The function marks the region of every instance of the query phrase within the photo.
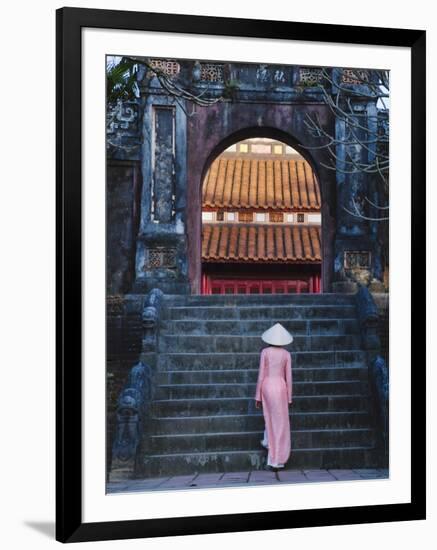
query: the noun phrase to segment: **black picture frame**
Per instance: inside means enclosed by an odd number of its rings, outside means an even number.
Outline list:
[[[56,540],[70,542],[151,537],[333,525],[387,522],[426,519],[426,486],[425,313],[425,63],[426,33],[422,30],[416,30],[241,19],[92,9],[62,8],[56,14],[57,96],[57,292],[56,451]],[[81,31],[84,27],[261,38],[394,46],[411,48],[412,164],[412,250],[411,309],[412,313],[411,380],[412,415],[411,422],[411,502],[395,504],[189,517],[82,523],[82,514],[81,372],[82,338],[82,274],[81,105]]]

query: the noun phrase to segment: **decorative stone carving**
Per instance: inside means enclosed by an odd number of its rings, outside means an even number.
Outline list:
[[[371,251],[344,251],[344,265],[345,269],[369,269],[371,265]]]
[[[154,107],[155,119],[155,130],[154,149],[153,153],[154,159],[152,200],[152,219],[159,222],[168,223],[172,221],[174,209],[174,198],[175,194],[174,183],[175,179],[174,136],[174,108],[162,107]]]
[[[116,432],[112,449],[112,456],[113,460],[112,467],[115,468],[119,462],[125,463],[131,460],[133,469],[136,453],[143,431],[143,425],[151,397],[150,388],[150,369],[140,361],[130,371],[128,380],[125,387],[119,396],[116,414]]]
[[[282,84],[286,82],[286,77],[284,71],[279,69],[280,70],[275,70],[273,77],[274,82],[278,84]]]
[[[115,103],[107,105],[106,118],[106,144],[108,152],[113,158],[122,159],[129,159],[136,158],[139,152],[141,144],[139,133],[139,104],[135,101],[123,101],[120,99]]]
[[[180,72],[180,64],[174,60],[160,59],[151,59],[150,62],[151,67],[160,71],[170,77],[177,76]]]
[[[222,83],[224,82],[224,66],[221,64],[205,63],[201,63],[201,71],[200,80],[209,82]]]
[[[144,270],[162,268],[172,269],[176,268],[176,248],[156,247],[148,250],[147,255],[147,261]]]
[[[317,86],[321,82],[323,77],[322,70],[317,68],[299,68],[299,84],[306,86]]]
[[[117,131],[122,131],[131,130],[135,132],[137,131],[138,110],[138,104],[133,101],[123,101],[119,99],[116,104],[108,104],[107,115],[107,133],[110,135],[117,134]]]
[[[354,84],[356,85],[363,84],[363,81],[368,83],[369,77],[368,72],[364,70],[352,69],[343,69],[342,76],[342,83],[347,84]]]
[[[258,81],[264,83],[269,81],[270,77],[270,72],[267,65],[263,64],[258,67],[256,73],[256,77]]]
[[[160,289],[154,288],[156,289],[151,290],[145,303],[142,315],[143,329],[143,352],[156,352],[158,326],[163,293]]]

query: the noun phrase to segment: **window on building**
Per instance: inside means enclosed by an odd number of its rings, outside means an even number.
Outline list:
[[[292,223],[294,220],[294,215],[292,214],[287,214],[287,222],[288,222]]]
[[[226,216],[228,222],[229,221],[235,221],[236,218],[235,213],[236,212],[228,212]]]
[[[224,221],[224,211],[220,210],[216,212],[216,220],[219,221]]]
[[[278,223],[283,222],[283,213],[281,212],[270,212],[269,214],[269,218],[270,222],[273,222]]]
[[[313,214],[308,214],[308,223],[321,223],[321,214],[317,213]]]
[[[274,145],[273,148],[273,153],[276,154],[281,154],[283,153],[283,149],[282,145]]]
[[[305,215],[302,213],[298,213],[297,216],[297,222],[299,223],[303,223],[305,220]]]
[[[252,222],[253,220],[253,212],[239,212],[239,214],[238,218],[240,222]]]
[[[271,144],[267,145],[258,143],[256,144],[252,144],[251,148],[251,152],[257,154],[267,154],[267,155],[271,154]]]
[[[267,214],[258,212],[256,213],[255,214],[255,221],[260,222],[265,222],[266,220],[266,215]]]
[[[242,153],[248,153],[249,149],[249,145],[244,143],[243,143],[239,145],[239,152]]]
[[[214,212],[208,211],[204,211],[206,212],[202,212],[202,220],[205,221],[213,221],[214,218],[213,213]]]

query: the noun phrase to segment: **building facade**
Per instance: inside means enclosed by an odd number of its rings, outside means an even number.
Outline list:
[[[204,179],[202,193],[202,271],[201,294],[244,294],[308,293],[321,292],[321,270],[322,256],[321,233],[321,197],[317,179],[309,163],[286,144],[266,138],[254,138],[232,145],[212,163]]]

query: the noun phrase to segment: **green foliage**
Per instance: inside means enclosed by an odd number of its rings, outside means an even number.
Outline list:
[[[228,99],[232,99],[239,88],[239,81],[232,79],[230,79],[225,81],[224,89],[222,95],[223,98]]]
[[[107,81],[107,100],[110,104],[120,99],[125,101],[128,100],[135,99],[137,65],[132,61],[123,59],[118,63],[108,64],[106,73]]]

